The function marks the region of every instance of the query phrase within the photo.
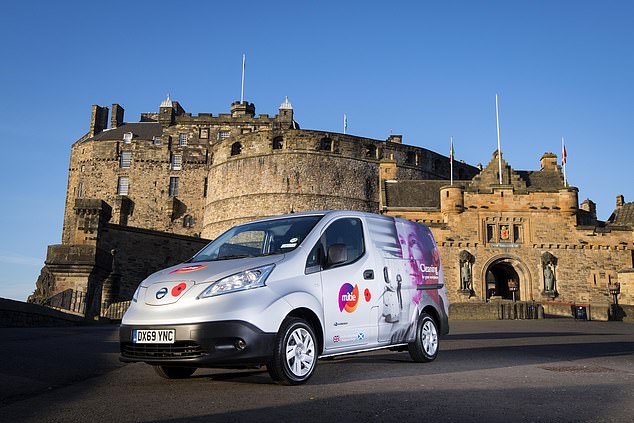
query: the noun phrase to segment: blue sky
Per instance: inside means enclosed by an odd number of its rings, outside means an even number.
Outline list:
[[[634,86],[634,3],[627,1],[545,1],[285,2],[189,2],[183,8],[176,2],[20,2],[5,3],[0,19],[0,96],[0,134],[4,156],[2,171],[5,192],[0,210],[0,297],[23,299],[32,291],[49,244],[60,243],[70,144],[89,130],[91,104],[121,103],[126,109],[126,121],[137,121],[141,112],[156,111],[167,91],[190,112],[227,113],[230,103],[240,97],[241,53],[247,53],[245,98],[255,103],[258,113],[274,114],[287,94],[302,127],[342,132],[342,113],[348,113],[348,133],[382,139],[391,132],[404,134],[404,142],[448,154],[449,135],[454,135],[456,157],[473,164],[488,162],[496,146],[495,93],[499,93],[503,155],[515,169],[538,169],[540,155],[548,150],[560,155],[560,136],[566,136],[569,182],[580,189],[580,201],[588,197],[597,203],[599,217],[606,220],[614,207],[616,194],[624,194],[627,201],[634,201],[632,157]]]

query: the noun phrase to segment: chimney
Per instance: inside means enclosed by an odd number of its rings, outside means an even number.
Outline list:
[[[553,170],[557,169],[557,156],[551,152],[547,152],[541,157],[540,162],[541,166],[541,170]]]
[[[390,135],[387,140],[387,142],[402,144],[402,135]]]
[[[580,204],[579,208],[584,211],[588,212],[590,216],[590,224],[596,224],[597,220],[596,209],[596,205],[592,200],[588,199],[586,199]]]
[[[624,196],[622,195],[618,195],[616,198],[616,207],[617,209],[622,207],[625,203]]]
[[[108,112],[109,111],[107,107],[103,107],[96,105],[92,105],[92,111],[90,127],[90,132],[92,136],[96,135],[102,131],[107,128]]]
[[[117,104],[112,104],[112,110],[110,126],[113,129],[119,127],[123,123],[124,117],[124,109],[121,105]]]

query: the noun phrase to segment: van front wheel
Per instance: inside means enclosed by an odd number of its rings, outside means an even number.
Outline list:
[[[156,373],[163,378],[168,379],[184,379],[189,377],[196,371],[196,367],[185,367],[167,366],[157,365],[153,366]]]
[[[437,324],[431,316],[425,313],[422,313],[419,320],[416,331],[416,337],[414,341],[408,344],[408,348],[411,358],[416,362],[430,362],[434,360],[438,353],[438,333]]]
[[[316,338],[313,330],[309,323],[302,319],[298,318],[286,318],[282,324],[275,340],[274,351],[272,360],[267,364],[267,368],[270,375],[277,383],[285,385],[296,385],[304,383],[309,379],[314,371],[318,355],[317,349]]]

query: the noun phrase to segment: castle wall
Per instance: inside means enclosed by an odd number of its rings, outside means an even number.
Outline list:
[[[111,302],[129,300],[141,281],[154,272],[187,260],[206,245],[209,241],[204,239],[122,226],[121,225],[107,224],[100,230],[98,246],[101,250],[109,252],[113,255],[113,261],[112,272],[117,281],[108,294]]]
[[[204,202],[204,187],[207,174],[207,148],[199,145],[178,146],[169,135],[164,135],[165,142],[160,145],[153,145],[151,140],[136,140],[129,144],[118,141],[89,141],[72,145],[63,237],[64,244],[70,242],[67,228],[73,226],[73,206],[75,198],[100,198],[107,202],[113,209],[112,221],[120,224],[193,236],[201,233]],[[169,194],[170,177],[179,177],[179,188],[177,208]],[[118,179],[121,175],[129,178],[129,191],[127,196],[117,195]],[[181,170],[170,170],[171,154],[181,154],[183,162]],[[123,168],[119,165],[122,151],[132,152],[132,162],[129,168]],[[193,217],[193,226],[185,226],[183,219],[186,214]]]
[[[225,140],[212,146],[213,162],[208,172],[209,193],[205,210],[203,237],[212,238],[234,225],[258,218],[293,212],[333,209],[349,209],[372,212],[379,212],[379,164],[381,158],[389,157],[396,163],[398,177],[402,179],[419,179],[433,175],[449,179],[448,158],[421,148],[342,134],[304,130],[258,131]],[[240,143],[240,153],[232,156],[232,145]],[[475,168],[465,165],[465,172],[475,173]]]
[[[547,302],[609,304],[611,300],[607,286],[622,279],[626,286],[621,297],[625,304],[630,300],[628,273],[621,270],[634,268],[632,231],[624,228],[608,228],[586,227],[577,225],[576,189],[571,188],[550,192],[531,192],[518,194],[509,186],[493,189],[489,192],[462,192],[460,188],[442,189],[439,194],[448,196],[441,210],[389,209],[387,214],[425,223],[430,227],[439,247],[450,301],[486,300],[486,272],[497,263],[505,262],[513,266],[520,279],[519,299]],[[472,269],[472,297],[468,299],[460,289],[460,251],[468,251],[474,258]],[[546,295],[542,258],[543,253],[549,253],[556,257],[555,275],[557,296]],[[503,241],[500,231],[504,226],[510,230],[509,239]],[[463,199],[451,199],[461,193]],[[512,233],[514,227],[518,227],[518,234]]]

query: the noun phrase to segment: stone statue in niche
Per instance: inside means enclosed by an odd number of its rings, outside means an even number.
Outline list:
[[[557,258],[547,251],[546,253],[542,254],[541,260],[543,272],[544,284],[544,288],[543,295],[550,297],[554,297],[558,295],[556,287],[556,276],[555,271],[557,263]]]
[[[460,271],[460,285],[459,292],[465,294],[471,295],[473,293],[472,284],[473,280],[472,275],[472,266],[475,261],[475,258],[472,254],[465,250],[462,250],[459,255]]]

